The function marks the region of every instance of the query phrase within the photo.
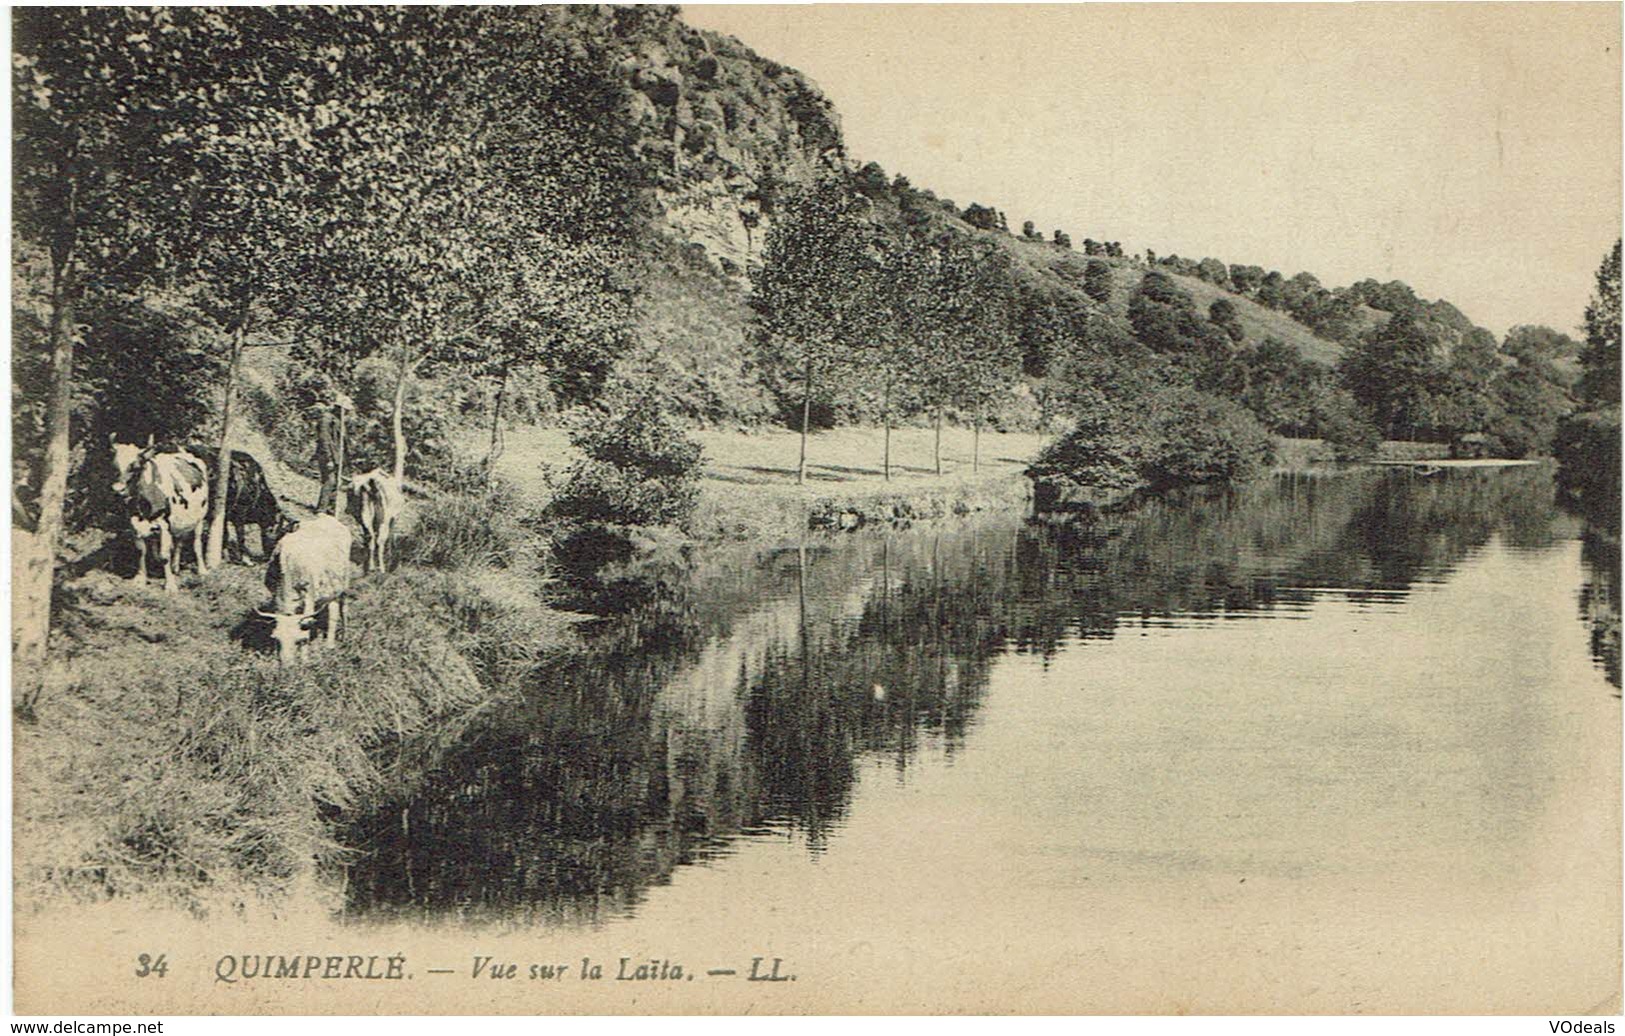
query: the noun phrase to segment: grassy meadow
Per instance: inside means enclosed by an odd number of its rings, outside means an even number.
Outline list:
[[[934,474],[934,429],[909,427],[892,430],[892,479],[884,479],[882,464],[883,431],[870,427],[843,427],[815,433],[809,438],[807,482],[795,483],[801,436],[785,429],[702,430],[691,433],[704,449],[700,501],[687,530],[696,541],[793,538],[812,525],[829,524],[839,528],[842,513],[858,514],[866,521],[931,518],[1007,505],[1025,498],[1027,484],[1021,473],[1049,437],[1034,433],[982,432],[979,464],[972,468],[973,432],[968,428],[946,427],[943,431],[943,476]],[[544,506],[550,492],[548,474],[558,475],[579,456],[561,428],[522,428],[509,431],[496,471],[534,507]],[[472,455],[485,444],[472,438],[463,445]]]

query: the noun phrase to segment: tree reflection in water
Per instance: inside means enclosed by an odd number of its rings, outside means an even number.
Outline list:
[[[383,807],[349,833],[363,852],[347,878],[352,913],[512,925],[596,923],[633,912],[650,887],[668,882],[679,867],[726,855],[740,838],[794,831],[812,852],[826,852],[867,766],[887,759],[900,780],[921,752],[948,754],[968,749],[996,658],[1011,651],[1049,658],[1065,646],[1111,638],[1124,626],[1197,624],[1304,609],[1329,589],[1372,607],[1392,607],[1418,582],[1437,581],[1494,535],[1511,548],[1539,550],[1579,534],[1578,523],[1555,508],[1548,468],[1466,470],[1423,479],[1404,471],[1359,471],[1333,476],[1286,476],[1226,492],[1148,501],[1131,512],[1084,522],[993,521],[981,524],[830,539],[788,550],[718,550],[581,575],[575,603],[607,613],[589,632],[587,649],[544,664],[525,695],[489,716],[423,774],[412,799]],[[1618,686],[1618,551],[1601,563],[1588,539],[1590,571],[1616,573],[1588,584],[1581,603],[1594,630],[1613,625],[1592,644]]]

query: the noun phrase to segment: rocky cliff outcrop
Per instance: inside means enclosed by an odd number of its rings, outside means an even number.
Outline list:
[[[821,91],[803,74],[757,55],[735,39],[695,29],[680,20],[676,6],[637,7],[573,7],[553,9],[561,29],[584,32],[606,47],[627,88],[628,117],[656,203],[658,228],[681,243],[698,244],[723,271],[742,277],[761,248],[777,197],[785,186],[808,182],[820,166],[845,161],[839,117]]]

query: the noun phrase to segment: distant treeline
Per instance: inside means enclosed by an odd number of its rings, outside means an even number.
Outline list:
[[[1226,433],[1223,463],[1211,456],[1181,464],[1192,472],[1240,472],[1255,430],[1329,440],[1341,456],[1363,456],[1383,437],[1448,443],[1461,454],[1519,457],[1551,451],[1559,422],[1576,407],[1580,343],[1544,326],[1516,326],[1500,341],[1447,302],[1422,300],[1404,283],[1365,281],[1331,292],[1306,272],[1290,278],[1257,267],[1167,258],[1126,259],[1114,241],[1080,263],[1050,263],[1051,278],[1040,277],[1022,245],[1001,245],[1004,216],[977,204],[963,211],[870,164],[781,197],[752,293],[760,371],[791,425],[806,428],[848,415],[892,422],[923,411],[939,423],[947,410],[975,425],[1025,420],[1091,424],[1099,434],[1118,421],[1145,430],[1160,423],[1147,415],[1184,415],[1159,424],[1168,435],[1197,414]],[[1294,344],[1246,330],[1245,300],[1285,313],[1343,349],[1333,366],[1307,359]],[[1201,309],[1184,279],[1191,276],[1228,292]],[[1141,443],[1127,454],[1188,447],[1190,443]],[[1022,236],[1044,244],[1029,223]]]

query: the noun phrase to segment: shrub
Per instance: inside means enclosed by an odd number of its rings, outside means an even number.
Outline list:
[[[496,479],[481,493],[446,495],[425,504],[408,534],[402,536],[398,554],[401,560],[430,568],[452,569],[475,566],[519,569],[533,546],[535,535],[526,525],[522,505],[515,489],[508,483]]]
[[[1044,449],[1025,473],[1036,482],[1059,486],[1109,490],[1132,489],[1142,484],[1141,469],[1154,441],[1143,432],[1134,430],[1110,416],[1096,415],[1081,419],[1071,431]]]
[[[1363,461],[1375,455],[1381,444],[1382,438],[1380,430],[1369,420],[1350,394],[1345,389],[1337,388],[1327,392],[1315,404],[1313,410],[1313,422],[1315,433],[1331,447],[1337,460],[1342,462]]]
[[[646,394],[631,398],[622,410],[605,421],[579,427],[570,434],[573,442],[586,456],[568,469],[561,489],[550,505],[550,512],[560,518],[631,525],[680,524],[692,514],[697,501],[702,449],[662,412],[652,397]]]
[[[1159,419],[1159,444],[1150,462],[1141,472],[1153,488],[1233,482],[1255,477],[1268,467],[1273,457],[1274,439],[1244,407],[1230,401],[1202,393],[1181,394]]]

